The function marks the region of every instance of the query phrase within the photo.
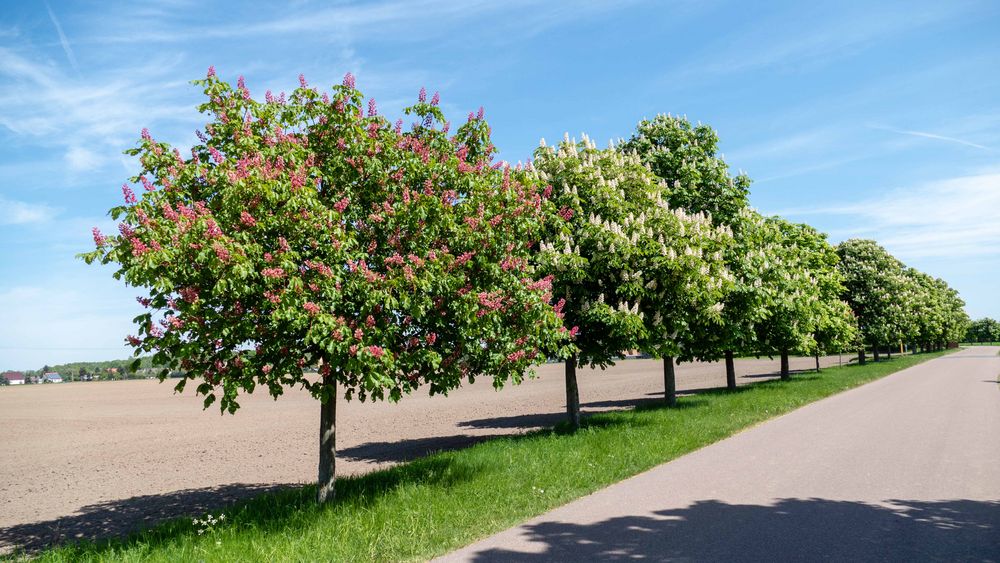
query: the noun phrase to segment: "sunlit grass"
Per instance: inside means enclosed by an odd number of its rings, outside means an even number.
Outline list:
[[[439,453],[386,470],[337,480],[337,501],[331,506],[316,507],[313,486],[260,496],[225,510],[225,518],[200,535],[192,519],[175,520],[122,540],[57,547],[39,554],[42,561],[76,561],[85,560],[144,561],[419,560],[442,554],[565,503],[803,405],[947,353],[897,357],[884,362],[828,368],[821,373],[794,374],[791,381],[768,381],[745,386],[734,392],[720,390],[680,397],[675,409],[655,405],[589,416],[575,434],[562,427],[521,436],[498,438],[461,450]]]

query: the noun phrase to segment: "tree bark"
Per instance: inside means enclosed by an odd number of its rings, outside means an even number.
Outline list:
[[[880,353],[879,349],[877,345],[873,346],[873,361],[877,363],[880,359]]]
[[[734,355],[733,351],[729,350],[725,352],[726,375],[727,381],[727,388],[731,391],[736,389],[736,378],[734,362]]]
[[[576,374],[577,358],[575,354],[566,360],[565,365],[566,401],[568,420],[571,428],[575,430],[580,428],[581,421],[579,397],[579,393]]]
[[[317,502],[321,504],[333,501],[335,497],[335,485],[336,473],[335,469],[336,453],[336,406],[337,392],[336,379],[331,376],[327,376],[326,384],[332,391],[327,401],[321,403],[320,432],[320,444],[317,493]]]
[[[866,353],[864,348],[860,348],[858,352],[858,365],[865,365],[866,363]]]
[[[820,354],[817,352],[815,355],[815,364],[817,373],[821,372],[820,359]]]
[[[782,350],[781,353],[781,358],[780,362],[781,370],[781,380],[790,380],[789,361],[788,350]]]
[[[891,360],[892,349],[893,348],[889,347],[886,352],[886,354],[887,360]]]
[[[676,406],[676,378],[674,366],[674,358],[670,356],[663,357],[665,393],[665,401],[668,406]]]

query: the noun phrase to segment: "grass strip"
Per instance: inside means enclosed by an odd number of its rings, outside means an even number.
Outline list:
[[[337,480],[337,501],[331,506],[315,506],[313,486],[256,497],[225,510],[225,519],[200,534],[190,519],[170,521],[122,539],[57,546],[37,554],[40,561],[157,561],[420,560],[443,554],[597,490],[801,406],[952,351],[895,357],[883,362],[824,369],[822,373],[795,374],[791,381],[766,381],[745,386],[736,391],[714,390],[679,398],[677,408],[646,404],[631,410],[602,413],[586,417],[582,428],[573,434],[562,427],[521,435],[494,439],[466,449],[438,453],[389,469]]]

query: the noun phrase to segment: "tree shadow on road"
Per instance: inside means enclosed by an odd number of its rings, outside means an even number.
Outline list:
[[[489,548],[472,554],[475,561],[621,561],[643,559],[662,561],[806,561],[827,560],[850,561],[997,561],[1000,556],[1000,501],[947,500],[937,501],[890,500],[883,505],[820,499],[784,499],[773,505],[732,505],[717,501],[701,501],[683,509],[656,511],[654,516],[616,517],[589,525],[550,521],[525,526],[528,552]]]

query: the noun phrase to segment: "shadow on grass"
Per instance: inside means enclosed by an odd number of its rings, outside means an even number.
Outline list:
[[[965,500],[930,501],[914,500],[889,500],[886,506],[858,502],[817,499],[784,499],[773,505],[735,505],[713,500],[700,501],[682,509],[664,509],[647,516],[616,517],[591,524],[548,521],[524,527],[526,540],[532,543],[532,553],[495,548],[471,554],[475,561],[627,561],[640,559],[698,561],[995,561],[1000,549],[1000,502]]]

